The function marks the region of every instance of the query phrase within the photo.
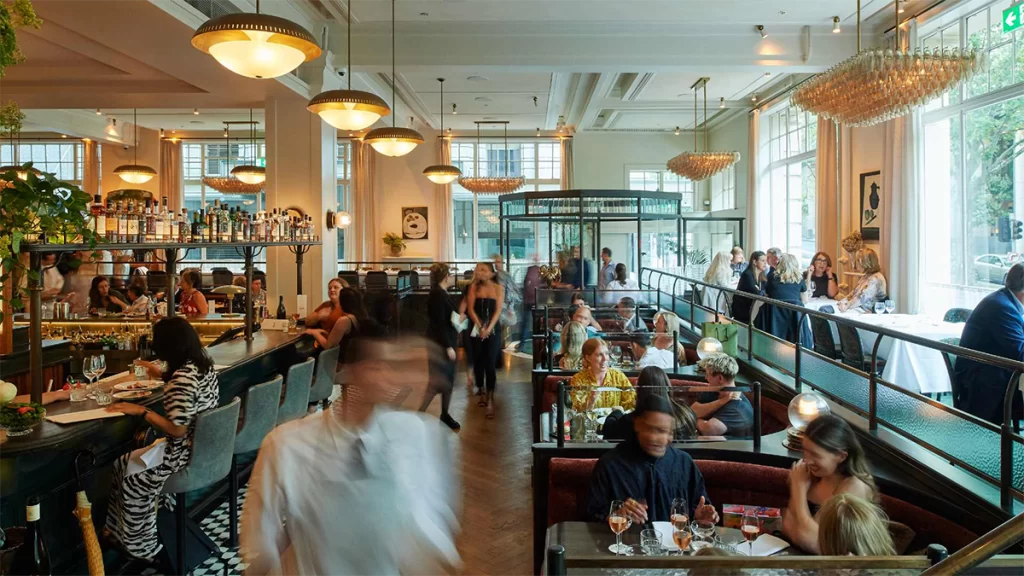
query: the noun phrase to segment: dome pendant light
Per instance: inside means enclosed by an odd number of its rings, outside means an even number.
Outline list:
[[[252,110],[250,108],[250,140],[253,151],[253,163],[250,165],[241,165],[237,166],[230,171],[231,175],[243,182],[247,184],[262,184],[266,179],[266,172],[264,167],[257,166],[255,160],[257,155],[257,151],[255,137],[255,122],[253,121]]]
[[[462,175],[461,171],[458,167],[448,164],[441,164],[427,167],[423,172],[428,179],[437,184],[445,185],[450,183]],[[443,78],[438,79],[441,86],[441,100],[440,131],[443,137],[444,132],[443,119],[443,112],[444,108],[443,99]]]
[[[158,174],[153,168],[145,165],[139,165],[137,160],[138,138],[137,109],[133,109],[133,113],[134,157],[133,164],[119,166],[114,170],[114,174],[118,175],[123,181],[133,184],[141,184],[149,181]]]
[[[352,11],[352,3],[349,1],[348,25],[348,65],[347,70],[348,88],[344,90],[332,90],[320,93],[309,101],[307,110],[318,115],[330,125],[340,130],[360,131],[370,126],[383,116],[389,115],[391,111],[384,100],[372,93],[352,89],[352,35],[351,31]]]
[[[397,113],[393,118],[393,126],[373,130],[364,137],[363,141],[370,144],[376,151],[387,156],[396,157],[403,156],[409,153],[419,145],[423,143],[423,138],[416,130],[405,128],[400,128],[396,126]],[[393,107],[397,105],[396,93],[395,54],[395,0],[392,0],[392,73],[391,79],[393,90]]]
[[[229,14],[207,20],[194,34],[191,41],[194,47],[212,56],[224,67],[239,75],[260,79],[274,78],[289,73],[301,64],[318,58],[322,51],[308,31],[287,19],[260,13],[260,1],[256,0],[256,14],[244,13]]]

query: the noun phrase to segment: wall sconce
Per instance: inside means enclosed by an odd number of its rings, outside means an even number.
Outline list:
[[[336,228],[340,229],[348,227],[352,222],[352,218],[349,212],[328,210],[326,216],[326,226],[329,231]]]

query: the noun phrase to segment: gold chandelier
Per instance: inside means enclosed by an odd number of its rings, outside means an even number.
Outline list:
[[[253,153],[254,160],[253,164],[236,166],[230,172],[232,176],[245,183],[250,184],[258,184],[263,183],[266,179],[266,171],[264,167],[256,165],[255,159],[257,155],[257,148],[255,138],[255,124],[252,109],[250,109],[250,118],[249,122],[250,130],[250,142]],[[228,146],[226,150],[230,151],[230,141],[228,141]]]
[[[223,194],[256,195],[264,190],[264,183],[249,184],[234,177],[202,177],[202,183],[206,186],[212,188]]]
[[[704,95],[704,129],[705,149],[707,149],[708,136],[707,131],[707,97],[706,88],[709,78],[703,77],[690,87],[694,92],[695,101],[694,114],[694,151],[681,153],[667,162],[667,169],[677,175],[695,182],[704,180],[730,167],[740,160],[740,153],[735,151],[723,152],[698,152],[697,119],[697,90],[703,89]]]
[[[448,164],[431,165],[424,169],[423,173],[428,179],[437,184],[445,185],[450,183],[462,175],[461,171],[458,167]],[[443,86],[444,78],[438,78],[441,88],[440,96],[441,102],[440,132],[444,139],[443,114]]]
[[[900,41],[900,27],[898,11],[896,16],[895,39],[895,50],[874,49],[862,51],[860,41],[860,1],[858,0],[857,54],[807,81],[794,92],[792,102],[802,109],[844,125],[855,127],[870,126],[903,116],[933,100],[972,76],[982,68],[984,57],[972,50],[903,50]]]
[[[480,149],[480,124],[502,124],[504,128],[505,176],[477,177],[470,177],[462,176],[458,178],[459,185],[465,189],[476,194],[502,194],[514,192],[523,186],[526,179],[522,176],[508,176],[509,165],[507,135],[507,129],[508,121],[476,121],[478,137],[477,149]]]
[[[134,157],[133,164],[120,165],[112,171],[124,181],[133,184],[139,184],[147,182],[157,175],[157,171],[146,165],[139,165],[137,161],[138,139],[137,109],[133,109],[133,126],[134,146],[133,151]]]
[[[374,129],[363,137],[363,142],[368,143],[378,152],[387,156],[394,157],[404,156],[424,142],[421,134],[410,128],[400,128],[396,126],[397,114],[393,118],[393,126]],[[391,80],[393,91],[393,107],[397,106],[396,94],[397,78],[395,71],[395,0],[392,0],[391,20],[392,28],[392,73]]]

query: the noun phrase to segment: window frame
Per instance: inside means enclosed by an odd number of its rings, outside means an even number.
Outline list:
[[[796,191],[790,189],[791,169],[797,167],[802,170],[802,165],[810,161],[814,161],[814,175],[817,179],[817,139],[816,135],[817,117],[810,112],[801,110],[787,99],[766,111],[761,129],[765,137],[760,147],[767,152],[768,161],[761,176],[761,180],[770,198],[769,206],[784,205],[785,221],[782,232],[785,238],[783,251],[790,252],[794,244],[789,232],[795,224],[791,219],[790,205],[794,200],[794,193],[800,197],[801,208],[804,204],[802,193],[805,185],[801,177],[801,185]],[[801,215],[801,235],[797,242],[800,247],[799,255],[802,265],[808,265],[815,251],[804,250],[802,231],[806,228],[805,219]],[[778,245],[779,232],[775,231],[774,217],[770,212],[767,216],[768,231],[772,237],[771,244]],[[774,186],[780,169],[785,183],[784,190],[776,191]],[[817,237],[817,214],[811,213],[805,218],[812,223]],[[794,137],[802,143],[794,150]],[[781,193],[783,198],[775,197]],[[804,119],[801,125],[800,116]]]
[[[632,191],[649,191],[679,193],[681,196],[680,201],[681,212],[686,213],[697,212],[697,183],[673,173],[662,164],[630,164],[625,166],[625,189]],[[643,172],[644,176],[645,188],[632,188],[633,174]],[[656,189],[650,191],[646,186],[649,173],[657,173]],[[680,188],[688,185],[689,190],[666,190],[667,177],[676,180],[675,187]],[[684,196],[689,195],[689,206],[687,207]]]
[[[352,150],[351,139],[345,138],[337,138],[335,150],[337,209],[352,214]],[[337,232],[337,260],[338,264],[345,262],[345,228],[338,227]]]
[[[60,180],[81,187],[84,180],[84,144],[81,140],[61,139],[22,141],[15,141],[13,146],[17,148],[18,165],[23,164],[28,161],[33,161],[34,167],[44,172],[55,173],[59,172],[52,169],[54,164],[67,168],[70,168],[75,177],[71,179],[56,177]],[[58,159],[39,162],[26,158],[24,152],[31,151],[33,146],[43,146],[43,157],[47,158],[50,145],[56,147]],[[0,142],[0,165],[12,164],[15,162],[13,154],[14,150],[9,142]],[[62,147],[70,147],[72,158],[68,160],[61,159],[64,153],[60,151]],[[5,151],[8,156],[3,156]]]

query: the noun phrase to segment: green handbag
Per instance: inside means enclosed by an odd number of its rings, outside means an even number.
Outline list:
[[[738,341],[738,330],[736,325],[730,324],[711,322],[705,322],[702,326],[702,337],[710,337],[719,340],[723,346],[723,352],[732,357],[737,357],[738,353],[737,345]]]

